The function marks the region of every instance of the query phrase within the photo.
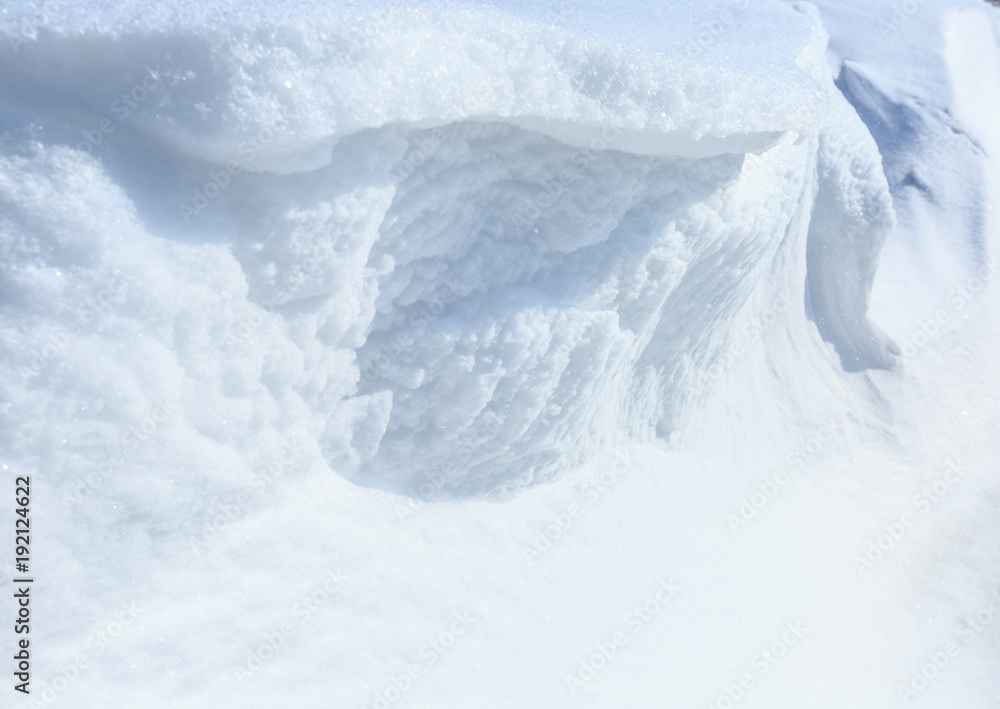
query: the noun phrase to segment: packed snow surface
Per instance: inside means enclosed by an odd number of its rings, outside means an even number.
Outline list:
[[[0,459],[11,480],[0,509],[12,521],[14,476],[32,476],[32,696],[2,689],[12,706],[127,707],[764,707],[1000,706],[999,412],[998,223],[992,209],[1000,189],[1000,12],[977,0],[888,3],[731,1],[506,2],[264,3],[13,3],[0,14]],[[6,578],[16,578],[10,546],[1,551]],[[8,631],[0,645],[12,657],[18,636]]]

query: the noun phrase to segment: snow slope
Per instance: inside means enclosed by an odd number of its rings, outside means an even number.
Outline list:
[[[925,663],[952,640],[963,645],[909,703],[990,708],[997,700],[997,622],[966,637],[956,622],[985,604],[1000,578],[995,549],[997,471],[995,269],[999,78],[998,12],[982,3],[924,0],[903,6],[762,1],[603,4],[507,3],[262,4],[18,4],[4,10],[0,48],[0,398],[3,467],[34,480],[35,694],[23,705],[384,707],[893,706]],[[876,560],[863,556],[907,514],[914,517]]]

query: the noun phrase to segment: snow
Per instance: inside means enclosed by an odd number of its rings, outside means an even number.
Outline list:
[[[12,706],[317,707],[996,706],[1000,617],[988,604],[999,583],[997,493],[997,224],[1000,14],[980,0],[911,0],[901,3],[721,2],[506,2],[13,4],[0,13],[0,465],[33,481],[32,697],[4,690]],[[6,578],[14,578],[12,547],[1,552]],[[3,519],[14,519],[12,496],[0,496]]]

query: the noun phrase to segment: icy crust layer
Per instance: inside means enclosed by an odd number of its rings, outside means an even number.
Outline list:
[[[133,110],[128,124],[111,141],[133,133],[161,150],[220,163],[243,160],[248,171],[284,173],[312,169],[328,162],[331,146],[343,136],[389,124],[439,125],[472,118],[510,121],[582,147],[609,125],[624,129],[617,149],[645,153],[702,155],[763,149],[785,130],[812,129],[823,97],[819,82],[802,69],[796,52],[771,48],[766,61],[735,48],[751,40],[768,45],[771,32],[782,33],[808,55],[819,53],[826,40],[814,16],[767,4],[766,10],[751,10],[746,0],[689,5],[680,17],[647,18],[651,24],[596,36],[581,36],[485,8],[467,9],[427,4],[412,9],[399,2],[352,11],[337,7],[292,12],[287,20],[246,11],[237,19],[222,11],[203,10],[205,25],[152,15],[147,8],[117,23],[80,7],[4,16],[8,41],[0,44],[1,83],[9,96],[35,108],[72,97],[73,106],[44,106],[74,112],[81,123],[97,123],[121,95],[154,76],[158,89]],[[239,147],[263,134],[274,136],[248,160],[249,151]]]
[[[3,394],[33,415],[3,425],[12,451],[48,434],[23,421],[52,420],[45,407],[59,407],[87,450],[104,445],[156,399],[174,401],[181,413],[183,446],[215,485],[233,484],[285,439],[320,450],[332,469],[362,483],[423,495],[509,492],[544,481],[624,438],[682,439],[694,406],[744,357],[766,373],[771,352],[790,352],[789,361],[858,369],[889,364],[889,349],[864,316],[876,258],[893,220],[878,150],[827,74],[824,33],[807,7],[687,5],[692,22],[663,37],[668,53],[636,50],[477,10],[389,11],[373,26],[318,16],[308,25],[259,22],[245,31],[38,27],[36,37],[1,48],[4,145],[0,174]],[[751,33],[779,20],[799,42],[783,51],[747,56],[746,37],[732,35],[737,17]],[[75,479],[80,463],[70,456],[51,465]],[[76,425],[71,412],[83,409],[98,415]],[[726,64],[728,41],[743,64]]]

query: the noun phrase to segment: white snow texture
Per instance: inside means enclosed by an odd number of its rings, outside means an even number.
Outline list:
[[[31,475],[35,576],[32,697],[2,689],[2,706],[141,707],[778,707],[1000,706],[999,629],[987,628],[922,690],[912,678],[950,639],[966,647],[955,622],[986,603],[1000,580],[1000,557],[983,541],[998,532],[996,408],[994,262],[998,232],[991,205],[1000,183],[998,12],[980,0],[917,0],[895,3],[704,0],[597,2],[184,3],[14,2],[0,18],[0,462],[11,479],[0,509],[12,521],[14,475]],[[955,460],[974,471],[905,550],[869,557],[867,550]],[[670,577],[682,588],[650,622],[640,639],[625,613]],[[800,621],[810,629],[774,673],[760,672],[755,651],[793,637]],[[608,470],[591,513],[569,514],[591,474]],[[628,638],[601,670],[591,658],[619,630]],[[812,471],[787,489],[757,482],[803,466]],[[0,645],[10,658],[18,637],[5,629]]]

